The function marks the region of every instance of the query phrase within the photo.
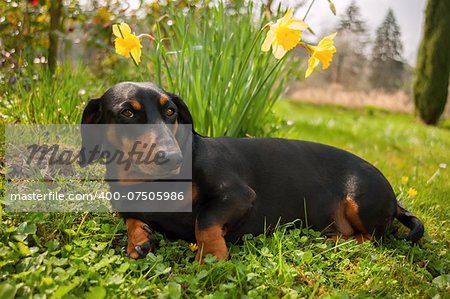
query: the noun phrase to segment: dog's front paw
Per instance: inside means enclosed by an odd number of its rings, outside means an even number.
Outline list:
[[[128,257],[133,259],[137,259],[145,257],[152,248],[151,231],[148,225],[139,220],[133,219],[127,219],[128,233],[128,240],[127,253]]]

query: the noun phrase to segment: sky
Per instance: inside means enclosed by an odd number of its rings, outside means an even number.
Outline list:
[[[385,17],[389,8],[392,8],[395,16],[400,27],[401,35],[404,48],[403,56],[410,64],[414,65],[416,60],[417,52],[422,34],[422,29],[426,0],[356,0],[357,5],[360,7],[362,16],[365,20],[374,40],[375,30],[381,23]],[[337,18],[332,14],[329,8],[327,0],[316,0],[314,5],[306,21],[317,33],[327,30],[332,30],[338,22],[339,15],[345,12],[352,0],[333,0],[337,11]],[[303,17],[305,8],[300,8],[299,17]]]

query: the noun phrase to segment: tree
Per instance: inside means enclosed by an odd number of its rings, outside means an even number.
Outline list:
[[[360,9],[357,5],[355,1],[352,1],[350,5],[347,8],[344,15],[341,16],[338,27],[338,31],[348,31],[357,34],[365,34],[367,30],[366,25],[361,16]]]
[[[376,37],[372,52],[372,70],[370,79],[373,87],[378,88],[382,88],[388,90],[394,90],[399,88],[403,85],[404,79],[404,64],[402,56],[403,46],[401,40],[401,33],[393,12],[392,9],[389,9],[385,18],[376,31]]]
[[[59,37],[61,29],[61,21],[63,13],[63,0],[51,0],[49,8],[50,19],[49,36],[48,61],[48,65],[51,72],[53,74],[56,68],[59,42]]]
[[[427,6],[425,14],[425,21],[422,40],[419,48],[417,64],[413,89],[415,106],[422,120],[426,123],[436,125],[444,110],[447,101],[450,69],[450,17],[450,1],[434,0],[429,0]]]
[[[364,71],[366,59],[364,53],[368,41],[366,25],[361,15],[360,10],[355,1],[353,1],[349,6],[341,17],[337,29],[338,33],[335,44],[339,50],[335,55],[335,62],[331,73],[332,81],[350,86],[359,84]]]

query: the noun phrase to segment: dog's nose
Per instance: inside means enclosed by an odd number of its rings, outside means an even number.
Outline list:
[[[167,163],[165,163],[166,165],[171,167],[176,168],[180,167],[183,161],[183,157],[180,152],[167,152],[166,155]]]

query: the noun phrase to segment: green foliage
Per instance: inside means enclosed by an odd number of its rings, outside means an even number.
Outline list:
[[[414,186],[418,191],[417,197],[402,196],[402,203],[425,222],[426,236],[417,247],[390,236],[383,244],[365,243],[359,246],[352,241],[325,242],[319,233],[300,228],[287,230],[287,226],[278,227],[272,235],[246,236],[242,245],[229,244],[231,259],[220,263],[210,256],[203,267],[194,262],[195,253],[190,251],[187,242],[170,240],[158,234],[154,237],[158,248],[142,260],[134,261],[126,257],[126,227],[121,219],[112,214],[39,213],[15,214],[3,211],[0,228],[0,298],[43,296],[57,298],[108,298],[112,297],[129,298],[169,297],[174,298],[227,298],[316,297],[329,298],[370,297],[419,298],[436,297],[446,298],[449,286],[450,252],[447,243],[449,232],[448,217],[449,171],[444,169],[431,182],[427,183],[440,163],[446,162],[450,136],[448,131],[415,123],[412,117],[373,110],[368,112],[331,107],[281,103],[275,110],[292,118],[295,129],[287,137],[309,139],[327,143],[351,150],[377,165],[388,177],[400,197],[402,187]],[[408,185],[402,185],[400,178],[405,175],[409,177]],[[394,228],[401,230],[397,235],[402,235],[404,228],[396,222]]]
[[[450,1],[429,0],[426,9],[424,31],[419,51],[414,83],[414,98],[416,109],[424,123],[436,125],[444,110],[447,101],[450,72],[450,36],[448,33],[450,29],[450,18],[447,17],[450,13]]]
[[[0,112],[4,122],[10,123],[14,122],[38,124],[76,124],[81,122],[81,115],[89,98],[103,93],[108,82],[102,82],[88,70],[82,67],[75,68],[67,66],[62,67],[52,76],[44,66],[21,68],[18,72],[7,74],[11,76],[9,80],[0,82],[2,92],[0,94]]]
[[[3,58],[5,59],[0,65],[2,67],[15,67],[23,65],[29,58],[39,57],[46,54],[48,45],[48,31],[49,25],[47,20],[48,16],[46,12],[47,8],[46,6],[43,7],[33,6],[28,3],[30,1],[2,1],[2,5],[0,5],[0,34],[0,50],[10,53]]]
[[[222,2],[215,6],[205,5],[200,8],[192,8],[181,14],[172,6],[168,11],[169,20],[164,19],[156,24],[156,41],[154,52],[149,55],[153,65],[150,77],[157,83],[172,92],[179,94],[187,103],[195,119],[195,126],[199,133],[211,136],[260,136],[267,135],[276,129],[274,116],[271,110],[274,103],[279,99],[288,78],[299,63],[288,63],[285,59],[278,61],[267,53],[262,53],[260,49],[265,33],[261,30],[265,22],[262,10],[255,14],[252,3],[246,4],[242,1],[236,1],[231,8]]]
[[[104,66],[102,71],[93,73],[89,68],[67,65],[61,65],[57,73],[52,76],[38,66],[30,66],[7,73],[3,85],[4,109],[0,110],[8,118],[27,123],[79,123],[81,113],[88,98],[98,97],[111,85],[121,81],[153,81],[168,91],[179,94],[187,103],[195,121],[195,128],[199,133],[211,136],[266,136],[280,128],[282,122],[280,118],[275,117],[271,110],[273,105],[279,98],[294,70],[299,70],[300,59],[285,59],[278,61],[269,53],[262,53],[260,49],[265,33],[261,29],[267,21],[263,17],[263,11],[258,11],[255,17],[253,6],[236,0],[232,6],[221,3],[217,5],[189,6],[182,10],[177,6],[160,6],[157,12],[165,17],[155,20],[154,15],[140,23],[149,22],[148,26],[143,26],[146,31],[139,32],[139,27],[132,30],[140,33],[149,32],[157,38],[151,45],[144,43],[142,62],[138,69],[131,62],[114,53],[114,47],[109,45],[109,53],[116,61]],[[14,109],[19,106],[23,109]]]

